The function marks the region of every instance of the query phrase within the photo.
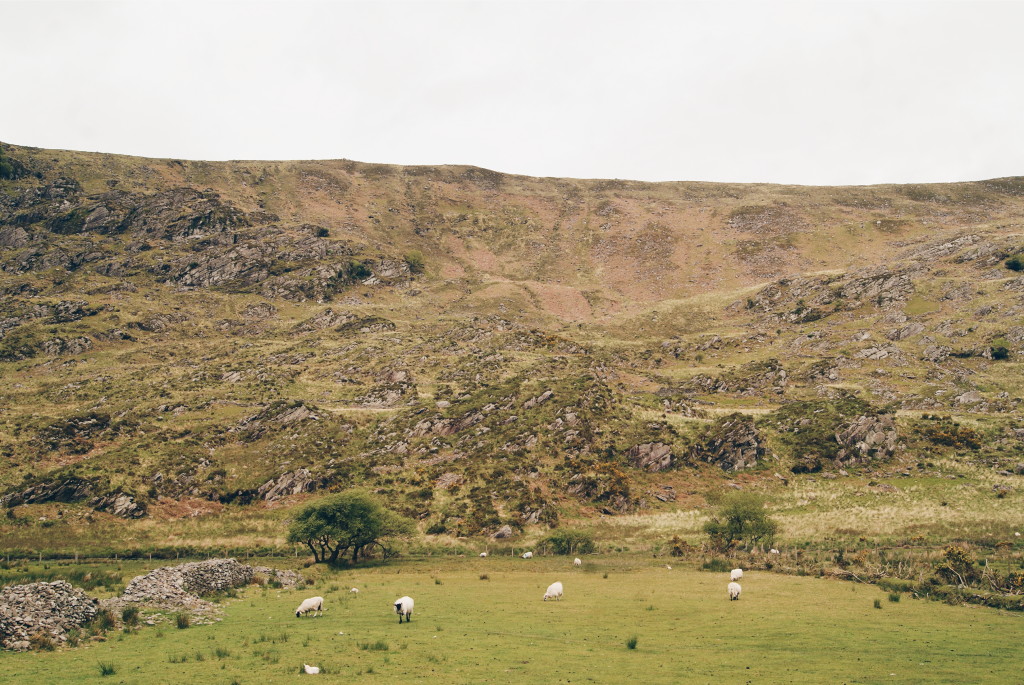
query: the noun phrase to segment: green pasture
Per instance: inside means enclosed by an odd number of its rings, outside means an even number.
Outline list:
[[[576,570],[565,557],[416,559],[382,567],[335,571],[313,568],[314,587],[296,590],[249,587],[236,599],[226,600],[223,622],[178,629],[171,623],[108,635],[106,641],[50,652],[0,654],[0,683],[283,683],[314,676],[324,682],[537,683],[822,683],[1021,682],[1020,645],[1024,636],[1024,615],[973,606],[954,606],[902,596],[897,603],[877,587],[825,579],[747,572],[740,601],[728,601],[727,574],[667,568],[659,560],[594,556]],[[324,595],[327,609],[323,617],[296,619],[293,610],[303,598]],[[396,597],[408,594],[417,602],[412,622],[400,625],[390,606]],[[557,579],[566,587],[562,602],[542,602],[545,587]],[[299,675],[303,662],[323,668],[320,676]],[[100,676],[100,663],[114,666],[114,675]],[[627,640],[636,636],[636,649],[627,649]]]

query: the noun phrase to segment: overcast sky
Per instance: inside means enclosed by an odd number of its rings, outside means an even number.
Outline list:
[[[23,145],[192,159],[345,159],[402,164],[459,163],[536,176],[838,184],[951,181],[1024,174],[1024,2],[851,1],[783,2],[624,2],[488,0],[391,2],[69,2],[0,0],[3,54],[0,64],[0,140]]]

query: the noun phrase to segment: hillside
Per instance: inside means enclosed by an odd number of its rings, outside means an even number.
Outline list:
[[[700,507],[706,491],[730,484],[776,491],[795,523],[817,504],[796,493],[809,483],[852,482],[817,525],[863,532],[840,512],[889,495],[878,479],[914,479],[921,504],[887,532],[912,534],[946,530],[945,509],[977,513],[983,521],[1019,525],[1024,470],[1021,365],[1024,348],[1024,247],[1024,177],[954,184],[829,187],[530,178],[463,166],[403,167],[345,161],[200,162],[36,149],[5,144],[0,194],[0,494],[11,546],[30,546],[38,518],[104,531],[129,519],[153,522],[286,507],[315,493],[365,483],[417,520],[427,534],[493,534],[584,517],[666,514]]]

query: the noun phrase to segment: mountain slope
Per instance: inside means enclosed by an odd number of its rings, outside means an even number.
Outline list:
[[[271,506],[316,491],[366,483],[435,532],[474,534],[593,514],[684,507],[725,475],[751,483],[859,468],[902,468],[943,455],[1010,474],[1021,460],[1019,359],[1024,343],[1024,277],[1007,266],[1024,248],[1024,178],[932,185],[824,188],[741,184],[673,183],[526,178],[469,167],[400,167],[343,161],[209,163],[46,150],[4,145],[11,176],[0,181],[0,460],[0,502],[21,508],[62,501],[84,516],[161,517],[176,499],[204,512],[214,505]]]

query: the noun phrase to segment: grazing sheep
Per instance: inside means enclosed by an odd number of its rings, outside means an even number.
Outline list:
[[[563,586],[561,582],[554,582],[548,587],[543,599],[545,602],[549,599],[560,600],[563,594]]]
[[[359,589],[356,587],[352,587],[349,592],[358,594],[359,593]]]
[[[743,575],[743,570],[738,568],[732,570],[730,574],[730,581],[736,581],[742,579]]]
[[[740,596],[741,591],[741,587],[738,583],[734,582],[730,582],[728,586],[728,592],[731,600],[738,600]]]
[[[779,550],[774,548],[771,548],[770,550],[770,554],[780,554]]]
[[[314,612],[314,617],[318,614],[322,617],[323,605],[323,597],[318,596],[305,599],[296,610],[296,617],[300,617],[304,614],[308,614],[310,611]]]
[[[532,552],[525,552],[522,556],[521,558],[526,559],[530,559],[534,556]]]
[[[582,560],[579,558],[575,558],[573,562],[573,567],[578,567],[582,566]]]
[[[665,568],[668,570],[672,570],[672,566],[667,564],[666,563]]]
[[[307,665],[308,664],[303,664],[304,672],[307,674],[319,674],[320,670],[319,667]]]
[[[482,552],[478,555],[482,558],[484,558],[488,556],[487,552]]]
[[[399,618],[400,625],[404,616],[407,622],[411,622],[411,616],[413,612],[414,603],[412,598],[405,596],[394,602],[394,609]]]

